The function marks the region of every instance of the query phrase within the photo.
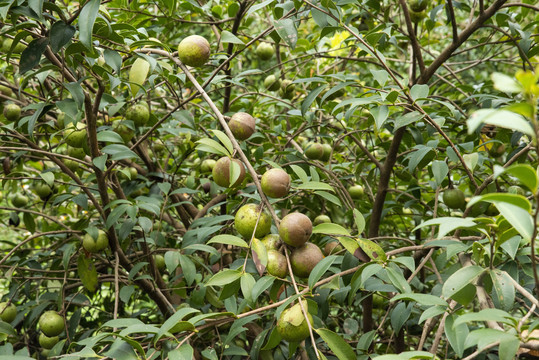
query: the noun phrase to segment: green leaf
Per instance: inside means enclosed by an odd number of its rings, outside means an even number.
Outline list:
[[[357,240],[351,238],[345,237],[338,237],[339,242],[342,244],[345,249],[353,255],[354,255],[355,251],[359,248],[359,244]]]
[[[249,246],[244,240],[236,236],[224,234],[225,235],[218,235],[214,237],[207,242],[207,244],[218,243],[248,248]]]
[[[404,277],[402,271],[397,270],[391,267],[387,267],[386,270],[388,276],[392,284],[402,293],[411,293],[411,290],[412,291],[410,286]]]
[[[289,45],[293,49],[295,49],[296,43],[298,39],[297,29],[296,29],[294,21],[292,19],[286,18],[287,19],[282,19],[274,22],[274,26],[277,33],[283,41]]]
[[[350,233],[344,228],[340,225],[332,223],[321,223],[313,228],[312,233],[314,234],[318,233],[336,235],[341,235],[350,236]]]
[[[424,99],[428,97],[429,93],[429,86],[425,84],[415,84],[410,90],[410,94],[412,98],[412,99],[415,103],[418,99]]]
[[[233,145],[231,141],[227,135],[223,132],[219,130],[214,130],[216,129],[212,130],[213,133],[227,149],[229,154],[232,154],[234,151]]]
[[[380,262],[383,262],[387,261],[387,256],[384,251],[379,245],[372,241],[367,239],[359,238],[358,239],[358,243],[361,248],[372,260]]]
[[[391,302],[399,300],[411,300],[416,302],[421,305],[434,306],[438,305],[440,306],[447,307],[447,302],[442,299],[438,296],[427,294],[407,293],[403,293],[395,296],[390,300]]]
[[[356,360],[356,356],[354,351],[350,345],[339,335],[327,329],[322,328],[320,329],[315,329],[319,336],[326,342],[333,353],[340,360]]]
[[[195,143],[199,144],[195,148],[200,151],[212,153],[222,156],[229,156],[232,154],[231,153],[227,151],[227,149],[220,144],[214,140],[207,138],[202,138]]]
[[[420,120],[425,116],[417,111],[413,111],[405,114],[399,117],[395,120],[395,126],[394,131],[402,127],[416,122]]]
[[[498,354],[499,360],[510,360],[514,359],[516,354],[519,349],[520,345],[520,341],[518,337],[514,336],[510,338],[503,338],[500,342],[498,349]]]
[[[123,144],[124,142],[120,135],[117,133],[113,131],[109,130],[105,130],[97,133],[97,137],[98,141],[107,142],[119,143]]]
[[[79,28],[79,37],[80,41],[88,50],[92,50],[92,36],[93,28],[99,9],[100,4],[100,0],[89,0],[86,4],[81,11],[79,18],[78,16],[79,22],[78,26]]]
[[[467,266],[458,270],[449,277],[444,284],[442,290],[442,294],[445,299],[450,298],[456,293],[472,282],[481,275],[485,271],[482,267],[476,266]]]
[[[184,344],[178,349],[176,349],[168,353],[168,357],[169,359],[180,360],[192,360],[194,351],[192,347],[188,344]]]
[[[333,187],[330,185],[322,182],[314,181],[308,181],[296,187],[297,189],[302,190],[320,190],[335,191]]]
[[[468,129],[468,133],[472,134],[477,128],[483,124],[487,124],[501,127],[520,132],[535,138],[535,135],[532,127],[528,121],[518,114],[507,110],[491,109],[481,109],[472,114],[472,115],[467,121]]]
[[[512,309],[514,305],[515,295],[515,289],[513,284],[509,276],[506,272],[495,269],[496,270],[491,271],[490,274],[492,280],[493,286],[493,292],[495,296],[495,300],[499,305],[502,309],[508,311]]]
[[[389,115],[389,110],[387,106],[388,105],[381,105],[381,106],[370,109],[370,112],[373,117],[374,118],[377,129],[382,129],[383,126]]]
[[[254,263],[260,276],[263,275],[268,262],[268,256],[266,246],[257,238],[253,238],[251,246],[252,254]]]
[[[342,206],[342,204],[338,197],[325,191],[315,191],[314,194],[315,194],[340,207]]]
[[[460,359],[461,359],[465,349],[465,345],[469,332],[468,326],[464,323],[457,326],[454,325],[456,315],[449,315],[446,319],[444,326],[444,331],[448,339],[451,346]]]
[[[414,359],[412,360],[423,359],[431,359],[433,360],[437,358],[432,354],[428,352],[422,351],[406,351],[399,354],[393,354],[377,356],[376,359],[379,360],[407,360]]]
[[[121,144],[110,144],[112,145],[105,146],[102,150],[102,152],[111,156],[110,160],[114,161],[115,160],[120,160],[130,158],[137,158],[138,160],[138,155],[131,150],[126,146]]]
[[[197,273],[195,264],[191,260],[187,255],[185,255],[178,253],[178,257],[179,261],[182,271],[183,275],[188,286],[192,285],[196,278]]]
[[[42,38],[36,39],[30,42],[26,49],[22,52],[19,64],[19,73],[22,74],[32,69],[39,64],[42,55],[45,51],[47,46],[49,43],[49,38]]]
[[[317,264],[316,265],[311,272],[308,279],[308,286],[312,289],[314,285],[326,272],[337,258],[334,254],[325,258]]]
[[[483,201],[496,204],[503,203],[511,204],[521,208],[527,212],[531,211],[532,207],[529,201],[524,196],[516,194],[506,193],[491,193],[483,195],[474,197],[468,202],[467,208],[479,202]]]
[[[311,91],[305,98],[302,103],[301,108],[302,115],[305,115],[309,109],[311,105],[322,91],[327,87],[327,84],[323,84]]]
[[[206,286],[223,286],[227,284],[231,283],[240,278],[242,274],[240,270],[235,270],[225,269],[212,276],[206,284]]]
[[[76,29],[72,26],[62,21],[56,21],[52,26],[50,32],[50,43],[51,49],[54,53],[58,53],[62,47],[66,45],[72,38],[75,33]]]
[[[439,232],[436,238],[441,238],[445,236],[450,232],[456,229],[461,228],[465,228],[474,227],[476,224],[472,219],[466,218],[441,217],[426,221],[415,227],[413,231],[425,227],[435,225],[440,225]]]
[[[253,276],[249,273],[243,273],[240,280],[240,284],[243,295],[246,300],[251,301],[252,301],[252,294],[253,288],[256,282]]]
[[[154,344],[158,341],[168,332],[172,331],[174,327],[184,319],[188,315],[196,313],[201,311],[191,308],[188,307],[180,309],[166,320],[160,328],[153,340]]]
[[[499,211],[504,218],[516,229],[525,240],[530,241],[532,236],[534,227],[533,223],[533,219],[531,215],[526,211],[519,207],[508,203],[497,203],[496,206]]]
[[[365,220],[363,216],[358,210],[354,208],[353,211],[353,215],[356,226],[358,231],[358,235],[360,235],[363,231],[365,228]]]
[[[224,43],[230,43],[244,45],[244,42],[240,39],[230,32],[226,30],[223,30],[221,33],[221,42]]]
[[[508,93],[518,93],[522,91],[522,87],[515,79],[501,73],[495,72],[491,74],[491,79],[494,85],[494,88],[500,91]]]
[[[84,286],[87,290],[91,292],[95,292],[97,288],[98,284],[98,278],[97,271],[93,262],[91,258],[87,258],[84,253],[81,253],[78,258],[77,263],[77,269],[79,277]]]
[[[462,314],[455,321],[453,326],[457,326],[461,324],[466,323],[480,321],[486,322],[487,321],[502,322],[500,323],[512,324],[512,318],[510,314],[502,310],[493,308],[488,308],[482,310],[478,312]]]
[[[434,161],[433,161],[431,166],[434,177],[437,185],[440,186],[447,175],[449,170],[448,166],[445,161],[442,161],[436,160]]]
[[[497,167],[495,169],[495,179],[502,174],[505,173],[515,177],[533,193],[536,192],[539,184],[539,180],[536,171],[528,164],[515,164],[507,168]]]

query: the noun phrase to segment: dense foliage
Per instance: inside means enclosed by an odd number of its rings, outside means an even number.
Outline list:
[[[539,9],[535,1],[375,0],[253,0],[63,1],[7,0],[0,2],[0,158],[2,162],[0,202],[0,354],[15,359],[56,357],[134,359],[326,359],[458,359],[509,359],[539,352],[538,200]],[[272,168],[285,170],[266,177],[260,177]]]

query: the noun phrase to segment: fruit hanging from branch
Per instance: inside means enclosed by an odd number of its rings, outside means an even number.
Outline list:
[[[208,41],[203,37],[198,35],[192,35],[185,38],[179,43],[178,48],[178,56],[181,62],[186,65],[193,67],[199,67],[205,64],[209,60],[210,54],[210,45]]]

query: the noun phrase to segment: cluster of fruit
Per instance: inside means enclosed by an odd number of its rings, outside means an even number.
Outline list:
[[[40,317],[38,323],[41,332],[38,339],[40,345],[44,350],[46,352],[54,347],[59,340],[59,335],[61,335],[65,328],[64,318],[55,311],[51,310],[43,313]],[[3,302],[0,305],[0,320],[7,323],[13,322],[17,316],[17,308],[13,303]]]

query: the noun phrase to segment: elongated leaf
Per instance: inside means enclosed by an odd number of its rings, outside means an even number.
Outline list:
[[[69,25],[62,21],[57,21],[52,25],[50,33],[50,42],[51,50],[55,53],[59,52],[61,48],[69,42],[72,38],[76,30],[73,26]]]
[[[249,246],[244,240],[236,236],[224,234],[225,235],[218,235],[214,237],[207,242],[207,244],[218,243],[248,248]]]
[[[330,185],[322,182],[314,181],[310,181],[297,186],[297,189],[304,190],[322,190],[335,191],[333,187]]]
[[[456,315],[449,315],[446,319],[444,326],[444,331],[448,339],[451,346],[460,359],[464,352],[465,348],[465,344],[467,337],[469,333],[469,329],[465,323],[461,323],[460,325],[454,326]]]
[[[309,109],[311,105],[318,96],[327,86],[327,84],[323,84],[311,91],[305,98],[302,103],[301,107],[302,115],[306,115],[305,114]]]
[[[411,300],[417,302],[418,304],[425,305],[433,306],[437,305],[440,306],[447,307],[447,302],[440,298],[440,297],[428,294],[406,293],[402,293],[404,294],[399,294],[393,297],[390,301],[405,300]]]
[[[365,228],[365,219],[363,215],[356,209],[353,209],[353,214],[355,223],[357,228],[358,234],[358,236],[362,233]]]
[[[243,45],[244,43],[243,41],[229,31],[223,30],[221,33],[221,42],[224,43],[230,43]]]
[[[458,270],[449,277],[444,284],[442,289],[442,293],[445,299],[449,298],[469,284],[471,283],[485,271],[482,267],[476,266],[468,266]]]
[[[530,212],[532,208],[531,204],[524,196],[516,194],[506,193],[491,193],[483,195],[474,197],[468,203],[467,208],[479,202],[484,201],[492,203],[496,205],[500,203],[505,203],[517,206],[526,211],[526,212]]]
[[[78,258],[77,263],[77,268],[78,274],[84,286],[87,290],[91,292],[95,292],[97,288],[98,284],[98,278],[97,271],[93,262],[91,258],[86,258],[85,254],[81,253]]]
[[[295,48],[298,37],[296,28],[293,20],[288,18],[284,19],[274,22],[275,29],[278,34],[284,42],[285,42],[293,49]]]
[[[323,276],[337,258],[334,254],[325,258],[316,265],[311,272],[308,279],[308,284],[311,289],[317,281]]]
[[[468,129],[468,133],[472,134],[480,125],[485,124],[493,125],[521,132],[534,138],[535,136],[533,129],[529,122],[520,115],[511,111],[495,109],[481,109],[472,114],[472,115],[467,121]]]
[[[225,285],[233,282],[241,277],[241,272],[237,270],[234,270],[226,269],[219,272],[210,278],[206,285],[207,286],[223,286]]]
[[[322,328],[320,329],[314,329],[318,334],[328,345],[331,350],[339,360],[356,360],[356,355],[352,348],[342,337],[335,333],[327,329]]]
[[[384,251],[379,245],[372,241],[367,239],[359,238],[358,239],[358,243],[361,248],[372,260],[380,262],[384,262],[387,261],[387,256]]]
[[[424,351],[407,351],[399,354],[393,354],[377,356],[376,359],[379,360],[395,360],[426,359],[435,359],[435,357],[431,353]]]
[[[350,236],[350,234],[346,229],[341,226],[337,224],[331,223],[324,223],[317,225],[313,228],[312,233],[314,234],[319,233],[331,235],[341,235]]]
[[[211,131],[214,133],[214,134],[220,141],[223,144],[230,154],[232,154],[234,150],[233,147],[233,145],[231,141],[225,133],[219,130],[215,130],[215,129]]]
[[[268,262],[268,258],[266,246],[257,238],[253,238],[251,247],[253,259],[258,272],[261,277],[263,275]]]
[[[515,295],[515,289],[513,284],[507,273],[499,270],[495,270],[490,272],[491,277],[496,301],[502,309],[508,311],[512,309],[514,305]]]
[[[410,94],[414,102],[422,98],[427,98],[429,94],[429,86],[425,84],[415,84],[410,90]]]
[[[464,323],[474,322],[481,321],[492,321],[510,324],[512,323],[510,314],[502,310],[498,309],[492,309],[484,309],[478,312],[472,313],[463,314],[456,318],[453,326],[457,326]]]
[[[26,72],[30,70],[39,64],[42,54],[44,53],[49,42],[49,38],[40,38],[32,41],[22,53],[19,65],[19,70],[20,74],[24,74]]]
[[[230,156],[230,154],[225,147],[224,147],[220,144],[214,140],[208,138],[204,138],[197,141],[197,145],[196,149],[201,151],[213,153],[222,156]]]
[[[440,225],[439,231],[437,237],[438,238],[442,238],[450,232],[456,229],[461,228],[467,228],[475,226],[476,224],[472,219],[464,218],[441,217],[426,221],[417,226],[414,230],[425,227],[435,225]]]
[[[79,38],[81,43],[88,49],[92,49],[92,36],[93,28],[99,9],[100,4],[100,0],[90,0],[82,9],[79,18]]]

